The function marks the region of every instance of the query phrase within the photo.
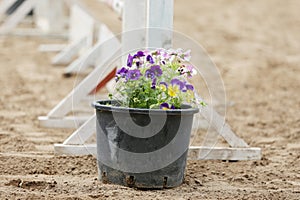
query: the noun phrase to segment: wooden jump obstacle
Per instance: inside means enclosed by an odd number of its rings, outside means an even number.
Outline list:
[[[94,67],[100,65],[99,60],[97,54],[96,55],[97,49],[102,43],[107,40],[114,37],[116,33],[120,33],[121,32],[119,19],[115,18],[115,24],[108,26],[107,23],[108,20],[106,15],[109,11],[110,14],[112,10],[108,10],[106,5],[102,1],[98,4],[103,8],[104,8],[105,12],[101,13],[91,11],[90,6],[85,4],[81,6],[84,10],[92,16],[95,21],[95,31],[93,32],[98,32],[98,35],[95,34],[94,40],[98,41],[80,56],[68,65],[65,70],[64,74],[67,76],[81,72],[83,72],[87,67],[92,66]],[[116,11],[119,16],[122,11],[121,4],[122,6],[122,1],[118,0],[114,0],[114,1],[109,3],[115,3],[112,5],[108,5]]]
[[[69,33],[69,44],[66,45],[52,60],[52,64],[57,65],[62,65],[67,64],[73,60],[75,56],[76,56],[92,46],[93,42],[94,27],[95,23],[93,18],[89,15],[79,6],[75,4],[71,6],[71,11]]]
[[[91,94],[108,82],[107,77],[112,78],[111,75],[116,66],[113,66],[104,73],[104,67],[110,57],[121,49],[120,42],[114,35],[111,30],[118,30],[113,26],[107,26],[105,23],[106,12],[99,13],[100,17],[95,14],[97,12],[91,12],[87,7],[87,5],[77,1],[72,7],[74,6],[87,16],[89,21],[93,21],[93,27],[93,31],[89,32],[94,32],[95,28],[98,27],[98,42],[87,50],[66,68],[66,73],[73,73],[82,70],[88,66],[94,65],[93,71],[80,83],[56,106],[45,116],[39,116],[40,125],[45,127],[62,128],[75,128],[81,125],[92,115],[92,111],[85,116],[80,116],[68,115],[80,107],[80,103],[83,102],[90,106],[91,101],[85,101],[91,99]],[[102,80],[98,80],[99,74],[103,75]],[[118,19],[115,20],[117,26],[120,23]],[[103,2],[100,6],[107,6]],[[66,58],[66,56],[61,56],[62,60]],[[67,48],[70,50],[73,48]]]
[[[65,68],[64,73],[65,76],[68,77],[74,74],[81,73],[79,72],[84,72],[87,67],[92,66],[97,66],[101,63],[100,62],[97,55],[95,55],[95,52],[97,52],[97,48],[99,48],[103,42],[113,37],[114,37],[114,35],[110,29],[104,24],[100,24],[98,27],[98,35],[97,40],[98,40],[96,44],[90,47],[84,52],[78,58],[73,61]]]
[[[0,19],[3,21],[0,25],[0,34],[3,35],[8,34],[12,34],[22,36],[47,36],[64,37],[65,27],[65,21],[64,4],[63,0],[57,0],[53,1],[47,0],[27,0],[18,6],[15,11],[8,16],[5,15],[6,11],[13,5],[19,1],[15,0],[2,0],[0,4]],[[33,21],[36,28],[21,28],[17,29],[18,25],[23,22],[27,15],[31,10],[34,10],[34,14]]]
[[[125,33],[129,31],[141,29],[145,31],[133,33],[135,39],[132,41],[132,34],[122,34],[122,48],[117,40],[112,39],[105,43],[105,41],[98,49],[96,55],[102,58],[112,58],[122,52],[127,52],[134,49],[138,49],[142,47],[159,47],[168,48],[172,46],[172,35],[168,31],[163,34],[159,32],[152,32],[151,28],[159,28],[172,30],[173,24],[173,0],[125,0],[123,10],[123,32]],[[261,159],[261,149],[257,148],[249,147],[247,143],[233,132],[223,117],[218,114],[211,106],[201,108],[200,113],[206,121],[211,121],[211,123],[219,135],[223,137],[230,147],[202,146],[189,146],[189,159],[207,159],[230,160],[246,160]],[[55,144],[54,146],[56,153],[71,155],[82,155],[91,154],[96,155],[96,144],[84,144],[95,134],[96,128],[96,118],[94,114],[70,136],[61,144]],[[96,80],[100,76],[102,81],[106,76],[101,73],[113,70],[104,65],[107,59],[97,67],[62,101],[58,105],[51,114],[54,116],[60,117],[70,110],[71,102],[76,105],[84,95],[98,84]],[[99,51],[110,49],[110,51]],[[200,102],[201,97],[197,97]]]

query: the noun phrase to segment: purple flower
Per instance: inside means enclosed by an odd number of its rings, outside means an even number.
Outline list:
[[[152,84],[151,89],[155,89],[156,87],[156,83],[157,79],[155,77],[152,81]]]
[[[151,78],[152,79],[156,77],[158,77],[162,75],[162,71],[159,65],[153,65],[155,66],[151,66],[151,68],[147,70],[146,69],[145,75],[147,78]]]
[[[155,74],[154,71],[151,70],[151,69],[147,69],[149,70],[146,70],[145,75],[147,78],[154,79],[155,78]]]
[[[166,110],[169,109],[169,104],[167,103],[163,103],[160,105],[160,109]]]
[[[137,58],[138,57],[139,58],[145,56],[144,52],[142,51],[138,51],[133,57],[133,58]]]
[[[140,64],[139,60],[137,63],[136,61],[136,65],[139,69]]]
[[[129,80],[129,79],[132,80],[138,80],[140,78],[141,74],[140,70],[136,69],[137,70],[128,70],[127,74],[126,75],[126,79]]]
[[[163,102],[160,106],[160,109],[166,110],[171,109],[175,109],[175,106],[173,105],[170,106],[169,104],[165,102],[164,104]]]
[[[132,57],[129,53],[128,55],[127,62],[127,66],[130,67],[132,66],[133,60],[133,55]]]
[[[155,65],[150,68],[158,78],[160,76],[162,75],[162,71],[160,66],[159,65]]]
[[[124,67],[123,67],[117,71],[117,75],[119,75],[123,77],[125,75],[127,75],[125,74],[129,71]]]
[[[168,85],[166,82],[165,82],[160,82],[160,84],[165,86],[167,89]]]
[[[116,74],[115,79],[116,82],[119,81],[120,78],[123,78],[127,75],[125,74],[129,71],[124,67],[122,67],[122,68],[118,70]]]
[[[193,91],[194,89],[193,85],[189,84],[187,84],[185,85],[187,90],[189,90]]]
[[[148,55],[146,58],[147,62],[148,60],[150,64],[154,64],[154,63],[153,59],[151,55]]]
[[[183,89],[185,85],[183,82],[178,79],[174,78],[176,79],[172,79],[171,82],[172,85],[178,85],[180,90],[184,90]]]

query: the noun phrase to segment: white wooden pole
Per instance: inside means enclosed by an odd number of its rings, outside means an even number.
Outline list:
[[[137,49],[144,48],[146,45],[146,31],[147,7],[147,0],[125,0],[124,5],[122,27],[123,32],[122,37],[122,54],[128,54],[128,52],[133,51]],[[123,63],[125,63],[127,58],[125,55],[123,59]]]
[[[64,31],[65,29],[66,21],[66,17],[64,11],[64,4],[63,0],[54,0],[56,1],[50,0],[41,0],[43,1],[38,1],[36,2],[35,11],[35,22],[38,28],[39,27],[43,32],[52,33],[59,33]]]
[[[89,46],[91,46],[93,41],[93,33],[95,22],[94,18],[81,7],[80,5],[74,4],[71,8],[70,28],[69,34],[70,42],[70,43],[78,41],[83,38],[88,36],[88,42]]]
[[[173,25],[173,10],[174,4],[173,0],[150,0],[148,1],[147,22],[147,38],[148,36],[147,42],[147,46],[151,48],[151,47],[158,48],[165,48],[167,49],[172,47],[172,39],[173,33],[172,35]]]
[[[123,11],[123,25],[122,46],[122,50],[123,54],[127,54],[129,51],[133,51],[142,48],[150,47],[161,48],[172,48],[173,11],[173,0],[125,0]],[[125,62],[126,57],[124,57],[122,62]]]

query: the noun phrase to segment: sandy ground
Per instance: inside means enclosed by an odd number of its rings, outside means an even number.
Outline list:
[[[213,161],[188,161],[185,181],[180,187],[164,190],[142,191],[124,187],[99,183],[97,179],[97,168],[95,158],[91,156],[75,157],[54,155],[53,144],[61,142],[71,133],[72,129],[48,129],[40,127],[36,117],[44,115],[64,97],[73,87],[76,78],[62,78],[63,67],[54,67],[49,64],[54,53],[42,54],[37,51],[39,44],[54,42],[48,39],[8,37],[0,38],[0,152],[0,199],[166,199],[300,199],[300,96],[299,92],[300,74],[300,15],[299,11],[300,1],[296,0],[256,0],[252,1],[222,0],[211,1],[199,0],[175,0],[175,29],[187,35],[202,44],[219,68],[226,88],[227,98],[235,104],[228,108],[227,119],[234,131],[246,141],[250,146],[261,147],[263,154],[262,160],[233,162]]]

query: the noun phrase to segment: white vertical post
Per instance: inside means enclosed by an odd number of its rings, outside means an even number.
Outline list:
[[[173,11],[174,4],[173,0],[125,0],[123,11],[123,27],[122,46],[122,50],[123,54],[127,54],[128,51],[134,50],[139,48],[152,47],[156,48],[160,47],[165,48],[172,48]]]
[[[69,37],[70,42],[69,40],[70,45],[69,45],[65,48],[58,54],[52,59],[52,64],[68,64],[76,55],[81,53],[92,46],[95,21],[93,17],[88,14],[84,9],[79,6],[75,4],[71,8],[70,26]]]
[[[151,47],[158,48],[170,48],[172,47],[172,43],[173,17],[173,0],[149,0],[148,2],[147,25],[148,30],[147,33],[148,37],[147,46],[151,48]]]
[[[122,26],[123,33],[122,36],[122,54],[126,54],[130,51],[134,51],[138,48],[144,48],[146,45],[146,32],[147,8],[147,0],[125,0],[124,5],[123,16],[122,21],[123,19]],[[124,56],[123,60],[123,64],[126,58]]]
[[[50,0],[43,0],[41,1],[37,1],[35,9],[35,22],[36,24],[42,31],[47,32],[56,33],[63,32],[66,24],[65,16],[64,11],[64,4],[63,0],[54,0],[56,1]]]
[[[95,21],[92,16],[91,16],[84,10],[79,6],[75,4],[71,8],[70,28],[69,34],[70,42],[71,43],[76,42],[80,40],[85,37],[88,37],[88,46],[91,46],[93,41],[93,33]]]

